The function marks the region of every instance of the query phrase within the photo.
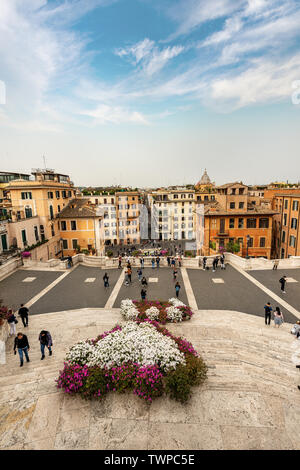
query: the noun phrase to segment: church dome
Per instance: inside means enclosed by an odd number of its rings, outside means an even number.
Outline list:
[[[197,184],[197,186],[206,185],[210,185],[212,184],[210,178],[207,173],[207,172],[206,168],[200,180]]]

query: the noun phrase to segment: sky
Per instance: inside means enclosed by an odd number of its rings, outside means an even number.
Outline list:
[[[0,0],[0,170],[27,172],[44,166],[44,155],[47,167],[70,175],[75,184],[80,186],[129,185],[136,187],[154,187],[197,183],[206,167],[210,178],[218,184],[234,181],[242,181],[247,184],[260,184],[275,181],[300,181],[300,0],[22,0]]]

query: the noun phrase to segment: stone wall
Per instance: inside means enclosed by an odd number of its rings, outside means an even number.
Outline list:
[[[0,267],[0,281],[6,277],[23,264],[21,258],[16,257],[6,262],[2,265]]]

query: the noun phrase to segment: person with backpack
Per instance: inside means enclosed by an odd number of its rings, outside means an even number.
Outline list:
[[[8,312],[8,314],[7,321],[10,327],[10,330],[9,335],[15,336],[16,334],[16,325],[18,322],[18,321],[15,315],[14,315],[12,310],[10,309]]]
[[[22,320],[24,327],[28,327],[28,316],[29,312],[28,308],[24,307],[24,303],[23,305],[22,303],[18,313]]]
[[[145,287],[148,285],[147,281],[145,277],[143,277],[141,281],[142,286]]]
[[[109,277],[107,273],[105,271],[105,275],[103,277],[104,284],[104,288],[108,288],[109,286]]]
[[[27,336],[20,332],[19,332],[16,337],[14,343],[14,353],[16,356],[16,351],[17,349],[19,354],[20,360],[20,367],[24,366],[23,365],[23,355],[24,353],[27,362],[30,362],[28,352],[30,348]]]
[[[39,337],[40,347],[42,355],[41,359],[42,361],[45,357],[45,347],[47,347],[49,352],[49,356],[52,356],[52,350],[51,348],[53,344],[50,332],[45,330],[42,330],[39,335]]]
[[[141,267],[140,270],[139,268],[137,272],[138,278],[138,280],[141,282],[143,274]]]
[[[281,285],[281,289],[282,293],[286,293],[285,288],[286,280],[286,276],[283,276],[279,281],[279,282]]]
[[[205,256],[204,256],[202,261],[203,265],[203,269],[206,270],[207,257]]]
[[[177,299],[179,296],[179,292],[181,288],[181,287],[178,281],[177,282],[175,285],[175,290]]]
[[[265,312],[265,323],[266,325],[270,325],[271,320],[271,316],[272,308],[270,302],[266,302],[268,303],[264,306]]]

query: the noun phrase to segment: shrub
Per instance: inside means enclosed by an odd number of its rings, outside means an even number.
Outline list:
[[[180,402],[184,403],[188,401],[191,395],[191,387],[188,373],[186,368],[179,366],[176,370],[170,373],[166,376],[165,383],[165,387],[166,393],[170,398]]]
[[[105,374],[105,370],[98,367],[94,367],[89,369],[89,373],[86,379],[80,392],[83,398],[87,399],[96,398],[101,400],[109,390],[107,386],[107,380]]]
[[[126,364],[108,369],[104,372],[108,382],[108,390],[110,389],[119,393],[122,393],[128,390],[132,390],[135,384],[137,372],[139,368],[138,364],[134,363],[130,364]]]

